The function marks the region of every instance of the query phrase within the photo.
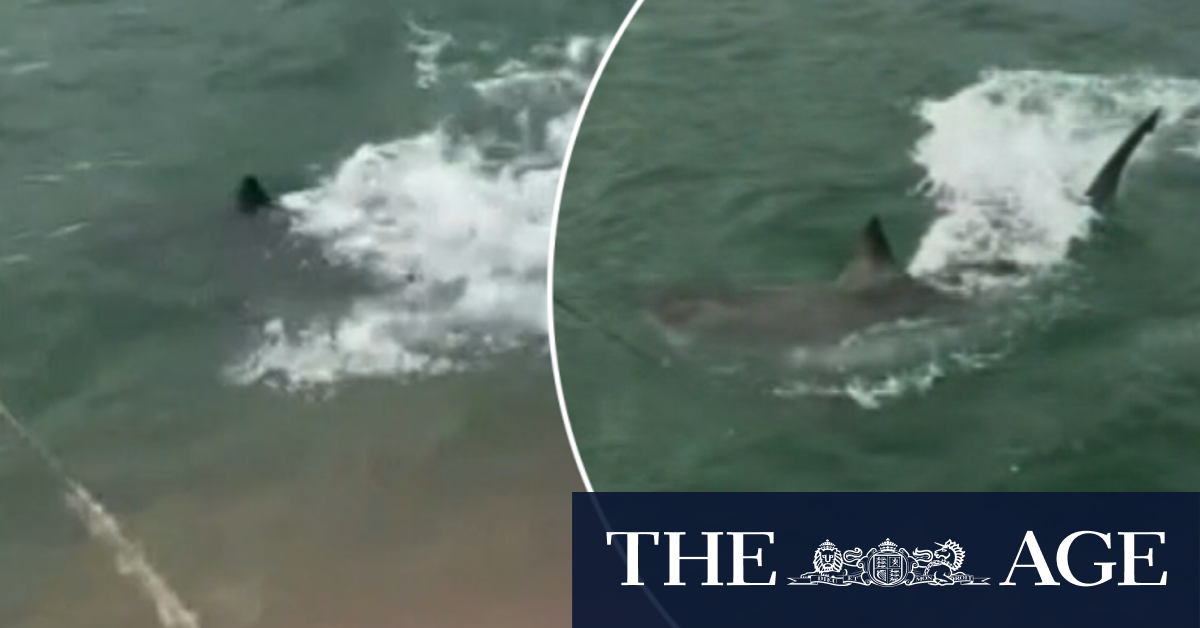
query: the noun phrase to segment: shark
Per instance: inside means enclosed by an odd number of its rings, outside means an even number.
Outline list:
[[[898,261],[878,216],[872,216],[858,234],[856,252],[833,281],[753,286],[713,291],[664,290],[650,295],[643,309],[653,323],[678,344],[700,339],[740,345],[773,348],[834,348],[849,338],[878,326],[907,321],[961,322],[972,316],[972,309],[980,306],[969,297],[908,274]],[[1081,199],[1098,212],[1106,212],[1115,202],[1123,173],[1138,146],[1157,126],[1162,113],[1161,107],[1147,116],[1128,134],[1084,190]]]
[[[242,177],[235,188],[233,196],[233,207],[239,213],[248,217],[252,217],[262,214],[276,214],[284,209],[277,196],[269,192],[258,176],[251,174],[247,174]],[[401,281],[402,284],[415,284],[423,278],[418,268],[405,273]]]

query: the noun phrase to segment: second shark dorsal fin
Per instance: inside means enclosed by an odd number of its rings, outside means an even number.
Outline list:
[[[840,275],[837,283],[843,287],[852,288],[862,287],[896,275],[900,272],[878,216],[873,216],[862,231],[859,237],[856,254]]]
[[[1111,205],[1116,195],[1122,174],[1131,157],[1146,135],[1155,130],[1163,109],[1157,108],[1146,118],[1127,136],[1100,170],[1085,192],[1086,198],[1093,208],[1101,211]]]

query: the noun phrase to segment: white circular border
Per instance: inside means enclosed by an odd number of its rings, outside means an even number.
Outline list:
[[[581,458],[568,415],[563,390],[558,361],[555,333],[553,292],[554,264],[558,222],[566,179],[574,147],[587,110],[594,92],[612,54],[626,30],[645,0],[637,0],[617,31],[604,54],[593,77],[580,107],[568,145],[563,158],[563,162],[560,172],[552,219],[547,270],[547,289],[548,333],[556,392],[564,426],[580,476],[587,491],[594,492],[593,488]]]

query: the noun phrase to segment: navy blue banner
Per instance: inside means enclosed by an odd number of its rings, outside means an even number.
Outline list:
[[[819,625],[938,626],[1019,626],[1114,625],[1200,626],[1200,493],[575,493],[573,508],[573,611],[575,628]]]

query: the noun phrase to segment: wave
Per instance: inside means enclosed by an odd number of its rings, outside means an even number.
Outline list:
[[[261,382],[291,390],[361,377],[421,378],[474,368],[496,353],[534,345],[546,351],[546,264],[559,171],[580,105],[610,38],[577,36],[537,45],[524,58],[505,60],[484,76],[477,76],[469,62],[444,63],[439,60],[460,44],[449,34],[410,24],[417,87],[428,90],[450,81],[468,87],[474,107],[466,113],[451,116],[424,133],[383,143],[364,144],[314,187],[282,197],[292,235],[317,243],[326,262],[368,275],[380,289],[358,297],[333,319],[301,320],[272,319],[263,324],[250,351],[227,370],[238,384]]]

